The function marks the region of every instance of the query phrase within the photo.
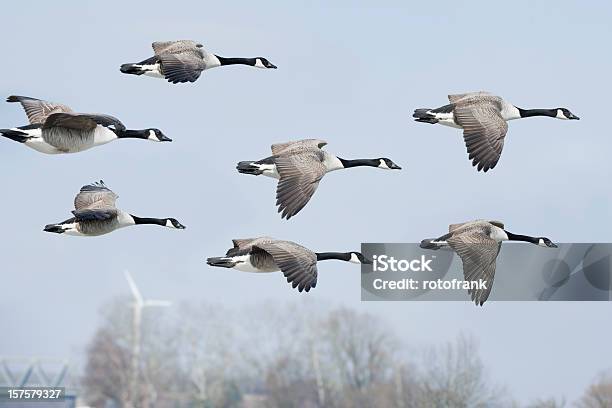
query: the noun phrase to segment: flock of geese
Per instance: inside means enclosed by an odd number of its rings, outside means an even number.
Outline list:
[[[76,112],[66,105],[24,96],[9,96],[6,102],[22,104],[30,124],[0,130],[2,136],[45,154],[59,154],[78,153],[122,138],[133,138],[159,142],[172,142],[157,128],[129,129],[118,119],[106,114]],[[496,166],[501,155],[509,120],[538,116],[569,120],[580,119],[566,108],[542,109],[523,109],[487,92],[473,92],[447,96],[450,103],[435,109],[415,109],[413,116],[417,122],[449,126],[462,129],[469,158],[478,171],[486,172]],[[276,201],[281,218],[289,219],[299,213],[311,199],[324,175],[332,171],[361,166],[373,167],[386,170],[401,170],[400,166],[387,157],[364,159],[344,159],[322,149],[328,143],[318,139],[306,139],[271,145],[271,156],[255,161],[240,161],[236,167],[239,173],[278,179]],[[282,272],[289,283],[301,292],[315,287],[317,282],[317,261],[333,259],[360,264],[371,264],[360,252],[314,252],[296,243],[265,237],[233,240],[233,245],[223,257],[207,258],[208,265],[250,272]],[[557,247],[548,238],[517,235],[506,231],[502,222],[477,220],[449,226],[449,233],[438,238],[421,241],[421,248],[435,250],[447,246],[453,249],[461,259],[466,280],[486,279],[489,283],[485,291],[470,291],[471,299],[481,306],[490,294],[498,255],[503,241],[523,241],[546,247]],[[125,74],[162,78],[173,84],[195,82],[205,70],[222,66],[240,64],[263,69],[278,68],[264,57],[242,58],[222,57],[204,50],[202,44],[189,40],[153,42],[154,55],[140,62],[121,64],[120,71]],[[145,218],[136,216],[116,208],[117,195],[105,185],[102,180],[82,187],[74,200],[73,216],[65,221],[45,226],[44,232],[80,236],[99,236],[127,226],[150,224],[175,229],[185,229],[184,225],[174,218]]]

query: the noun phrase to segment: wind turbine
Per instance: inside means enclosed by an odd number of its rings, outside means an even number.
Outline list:
[[[142,310],[146,307],[167,307],[171,305],[171,301],[159,300],[144,300],[140,292],[129,271],[125,270],[125,276],[133,296],[134,300],[132,305],[133,309],[133,327],[132,362],[132,404],[135,405],[133,399],[136,398],[137,394],[139,378],[139,366],[141,346],[141,336]]]

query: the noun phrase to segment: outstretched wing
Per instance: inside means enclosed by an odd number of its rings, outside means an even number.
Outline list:
[[[78,130],[91,130],[95,129],[97,125],[108,127],[112,126],[118,130],[125,130],[126,128],[120,120],[112,116],[103,114],[66,113],[53,113],[48,117],[43,126],[43,129],[46,129],[56,127],[60,127]]]
[[[482,289],[467,290],[472,300],[478,305],[483,305],[488,298],[492,288],[496,266],[496,259],[501,247],[501,243],[496,241],[481,233],[474,231],[469,233],[454,235],[446,240],[453,250],[458,254],[462,261],[464,277],[465,281],[477,281],[481,280],[485,282],[486,288]]]
[[[448,98],[451,103],[455,103],[462,99],[469,97],[480,96],[491,96],[493,95],[488,92],[484,91],[480,91],[476,92],[471,92],[459,94],[456,94],[448,95]]]
[[[164,76],[169,82],[174,83],[194,82],[200,77],[201,73],[206,67],[204,60],[199,53],[191,52],[186,52],[178,54],[163,54],[160,56],[162,72]]]
[[[177,40],[175,41],[167,41],[153,42],[152,45],[155,55],[159,56],[160,55],[166,53],[166,54],[179,53],[189,50],[195,50],[203,46],[194,41],[190,40]]]
[[[31,124],[43,124],[49,115],[56,113],[69,113],[73,112],[68,106],[61,104],[24,96],[11,95],[7,98],[7,102],[19,102],[24,109],[30,123]]]
[[[277,187],[277,192],[276,196],[277,200],[278,212],[282,213],[280,217],[288,219],[298,213],[309,201],[318,187],[320,181],[326,172],[326,168],[323,163],[323,153],[320,151],[313,151],[304,153],[292,155],[283,155],[273,158],[280,177]]]
[[[291,283],[293,288],[297,288],[300,292],[304,291],[308,292],[312,288],[316,287],[317,279],[317,264],[316,254],[308,249],[292,242],[286,241],[273,241],[275,242],[262,243],[255,245],[252,249],[260,249],[271,255],[277,265],[283,273],[289,283]]]
[[[305,140],[300,140],[274,144],[271,146],[272,154],[277,155],[283,154],[291,152],[313,150],[320,149],[326,145],[328,145],[326,141],[318,139],[303,139]]]
[[[492,103],[480,103],[476,104],[469,104],[465,106],[456,106],[454,113],[456,122],[463,128],[464,139],[470,159],[472,159],[472,163],[479,170],[487,171],[495,167],[501,155],[508,127],[507,123],[502,117],[498,108]]]
[[[118,197],[115,193],[106,186],[102,180],[82,187],[76,197],[75,196],[74,205],[76,210],[93,209],[116,209],[116,200]]]

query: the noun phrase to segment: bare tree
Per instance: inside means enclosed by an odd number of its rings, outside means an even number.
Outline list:
[[[445,346],[432,349],[426,354],[421,383],[422,393],[418,406],[438,408],[446,407],[465,408],[492,407],[501,405],[502,390],[491,385],[486,375],[483,364],[478,355],[478,348],[476,342],[471,338],[462,335],[453,343],[449,343]]]
[[[604,374],[599,377],[596,382],[589,386],[589,387],[577,405],[582,408],[607,408],[612,407],[612,374]]]
[[[557,400],[556,398],[549,398],[547,399],[540,399],[530,404],[529,404],[527,408],[562,408],[566,406],[566,403],[564,399]]]
[[[375,406],[373,388],[384,386],[392,390],[397,344],[395,337],[389,328],[385,326],[381,320],[372,315],[358,312],[344,308],[340,308],[329,312],[326,318],[321,320],[317,329],[319,340],[322,344],[322,353],[325,357],[326,367],[322,370],[329,373],[327,382],[335,385],[332,395],[340,395],[341,402],[335,401],[338,406],[364,407]]]
[[[184,374],[178,365],[176,343],[173,338],[173,330],[157,316],[146,316],[143,321],[142,338],[142,349],[140,357],[140,375],[137,388],[130,387],[132,349],[131,344],[132,336],[129,301],[119,297],[105,308],[102,326],[98,329],[87,350],[87,361],[82,383],[85,388],[89,405],[99,407],[110,406],[143,408],[172,406],[171,401],[175,401],[177,396],[184,394],[182,387]]]

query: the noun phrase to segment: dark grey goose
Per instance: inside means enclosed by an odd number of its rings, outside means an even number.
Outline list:
[[[45,154],[60,154],[81,152],[90,148],[108,143],[115,140],[129,138],[144,139],[156,142],[172,141],[158,129],[152,128],[140,130],[128,130],[121,121],[111,115],[99,114],[75,113],[65,105],[23,96],[9,96],[6,102],[19,102],[24,109],[31,124],[10,129],[0,129],[0,134],[5,137]]]
[[[387,158],[363,159],[343,159],[321,149],[328,143],[323,140],[317,139],[305,139],[271,145],[272,156],[256,161],[242,161],[237,164],[237,169],[239,173],[254,175],[262,175],[279,179],[276,195],[278,210],[282,218],[288,219],[297,214],[310,200],[324,175],[329,172],[336,170],[361,166],[366,166],[389,170],[402,168]]]
[[[163,78],[172,83],[195,82],[200,76],[203,71],[215,67],[239,64],[268,69],[278,68],[263,57],[245,58],[226,58],[210,53],[203,49],[203,45],[191,40],[180,40],[178,41],[154,42],[152,45],[155,55],[138,63],[127,63],[120,66],[120,71],[125,74],[142,75]]]
[[[417,122],[443,125],[463,129],[463,134],[469,158],[478,171],[486,172],[496,166],[501,155],[505,138],[508,128],[507,121],[522,118],[536,116],[544,116],[568,120],[578,120],[578,117],[565,108],[543,109],[521,109],[511,104],[500,97],[482,91],[448,96],[450,103],[435,109],[424,108],[415,110],[413,116]]]
[[[97,236],[106,234],[127,226],[151,224],[176,229],[186,229],[183,225],[173,218],[143,218],[132,215],[117,208],[115,203],[118,196],[105,185],[103,180],[95,183],[83,186],[74,201],[75,210],[72,211],[74,217],[60,223],[46,225],[43,231],[61,234],[80,236]]]
[[[553,248],[558,247],[551,240],[545,237],[536,237],[514,234],[504,229],[504,224],[499,221],[476,220],[468,222],[449,225],[449,233],[435,239],[426,239],[421,242],[420,248],[436,250],[449,245],[462,260],[464,277],[466,281],[477,281],[481,279],[486,282],[486,290],[468,290],[472,300],[481,307],[488,298],[492,288],[496,266],[496,261],[503,241],[519,241],[528,242],[539,246]]]

